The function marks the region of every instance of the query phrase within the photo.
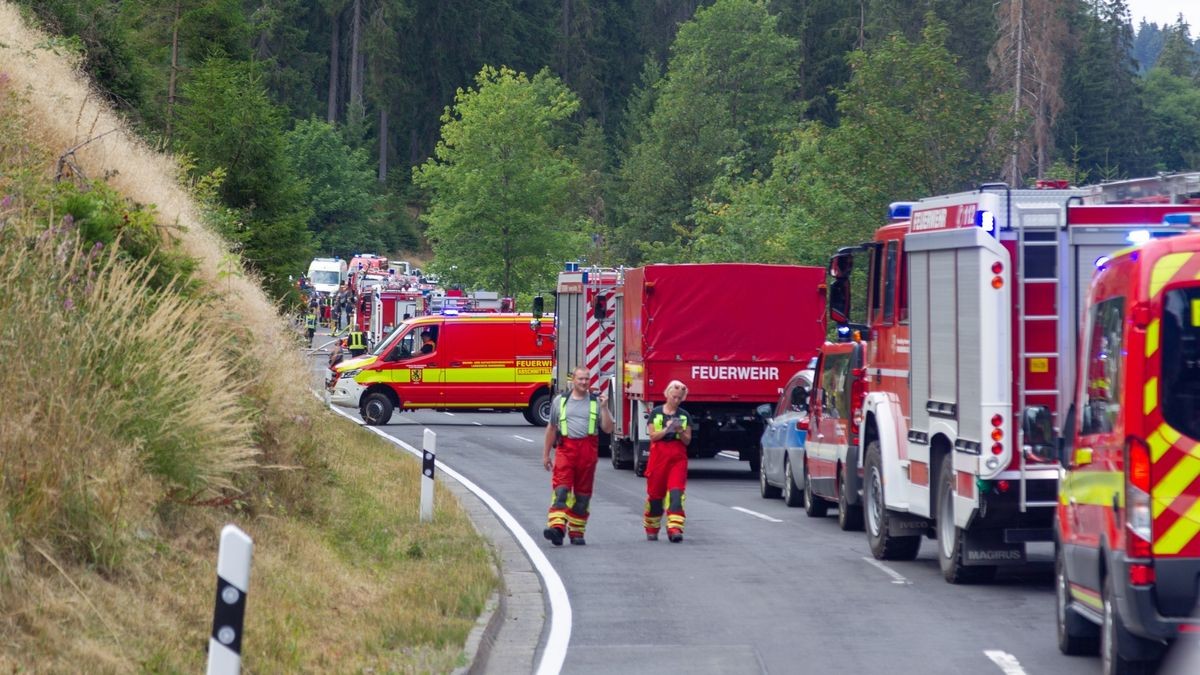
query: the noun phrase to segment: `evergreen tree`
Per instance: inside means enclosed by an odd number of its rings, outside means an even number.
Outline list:
[[[752,0],[721,0],[697,13],[694,20],[680,27],[666,77],[661,81],[648,127],[639,143],[633,147],[622,169],[625,219],[617,242],[624,255],[636,260],[640,244],[669,241],[686,232],[694,200],[705,196],[713,178],[726,171],[747,175],[768,165],[775,150],[777,135],[796,123],[798,116],[793,100],[795,40],[778,34],[775,17],[768,13],[764,2]]]
[[[1173,75],[1200,83],[1200,55],[1190,36],[1190,27],[1181,14],[1173,26],[1166,29],[1163,48],[1157,65],[1165,69]]]

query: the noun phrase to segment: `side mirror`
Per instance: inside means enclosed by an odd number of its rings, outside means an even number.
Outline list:
[[[853,254],[849,252],[840,252],[831,258],[828,271],[830,276],[836,279],[842,279],[849,278],[853,270]]]
[[[830,321],[837,324],[848,324],[851,308],[851,297],[848,277],[837,277],[829,289],[828,310]]]
[[[1038,405],[1028,407],[1022,412],[1021,423],[1024,449],[1036,458],[1046,461],[1052,461],[1056,459],[1057,451],[1051,413],[1048,407]]]
[[[540,319],[544,314],[544,298],[540,295],[533,297],[532,308],[532,313],[535,319]]]
[[[1065,467],[1070,467],[1072,463],[1072,458],[1076,428],[1076,419],[1077,411],[1074,403],[1072,403],[1068,410],[1064,424],[1062,434],[1058,439],[1057,446],[1059,462]]]
[[[769,421],[772,417],[773,406],[769,404],[761,404],[756,408],[756,412],[759,417],[765,421]]]
[[[597,294],[594,299],[593,304],[593,315],[597,321],[602,321],[607,318],[607,297],[603,294]]]

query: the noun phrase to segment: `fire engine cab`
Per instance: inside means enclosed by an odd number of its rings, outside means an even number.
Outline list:
[[[1188,227],[1164,222],[1165,215],[1196,207],[1176,204],[1105,204],[1104,187],[1014,190],[1003,184],[988,184],[974,191],[930,198],[908,205],[909,218],[880,228],[871,243],[839,251],[831,261],[830,318],[860,333],[867,344],[861,435],[856,460],[861,475],[865,528],[872,553],[879,559],[914,559],[924,535],[938,540],[937,555],[945,580],[955,583],[990,579],[998,566],[1024,564],[1028,541],[1052,541],[1059,471],[1053,438],[1043,430],[1057,425],[1073,378],[1079,311],[1097,260],[1127,245],[1136,231],[1152,237]],[[856,254],[867,256],[866,323],[849,324],[851,287]]]

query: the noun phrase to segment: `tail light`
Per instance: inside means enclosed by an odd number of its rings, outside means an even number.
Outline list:
[[[800,419],[795,422],[795,427],[797,431],[809,431],[809,422],[807,418],[804,419]]]
[[[850,372],[854,379],[851,384],[850,404],[851,422],[851,430],[853,434],[858,434],[863,418],[863,404],[867,393],[866,368],[855,368]]]
[[[1126,551],[1130,558],[1146,559],[1152,556],[1151,544],[1152,528],[1150,489],[1150,452],[1145,442],[1137,438],[1131,438],[1126,442],[1125,455],[1125,484],[1126,494],[1125,507]],[[1133,572],[1131,567],[1131,583]]]

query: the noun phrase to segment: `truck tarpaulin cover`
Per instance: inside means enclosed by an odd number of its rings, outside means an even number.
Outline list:
[[[678,265],[652,265],[627,271],[625,283],[626,360],[643,363],[650,378],[677,377],[689,383],[691,400],[711,389],[715,394],[733,381],[761,381],[773,396],[780,383],[805,366],[825,339],[824,268],[757,264],[682,264]],[[647,383],[647,388],[665,386],[665,382]]]

